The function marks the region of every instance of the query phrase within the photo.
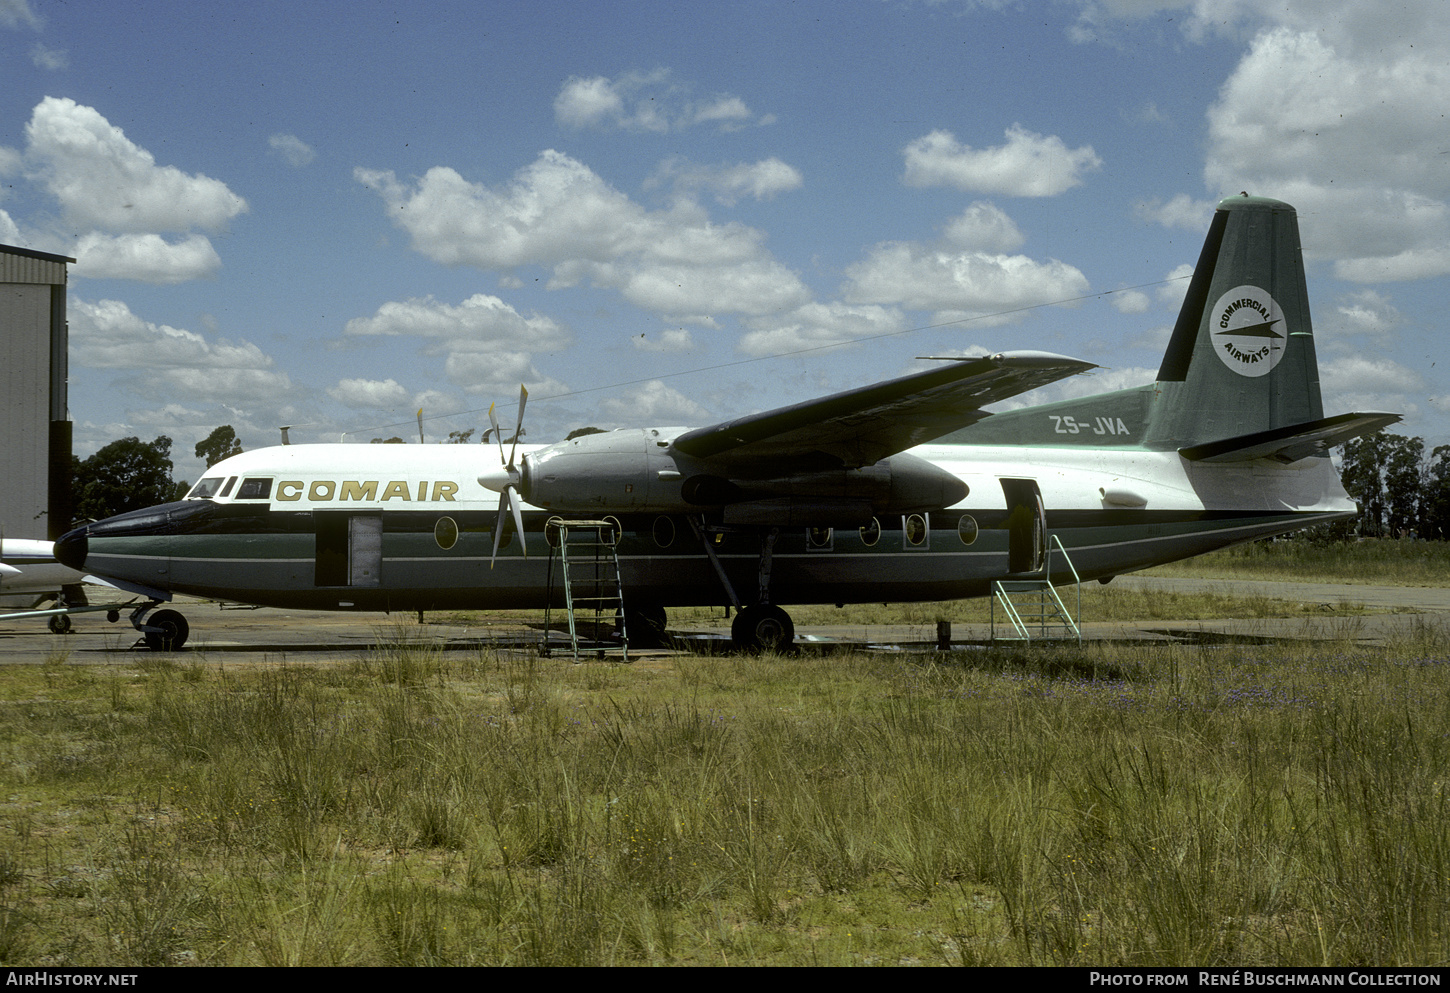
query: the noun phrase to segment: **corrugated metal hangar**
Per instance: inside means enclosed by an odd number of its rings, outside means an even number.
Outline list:
[[[3,359],[0,363],[0,504],[0,536],[15,538],[57,538],[69,526],[73,505],[70,488],[71,425],[67,405],[67,330],[66,313],[67,265],[75,259],[0,244],[0,339],[3,343]]]

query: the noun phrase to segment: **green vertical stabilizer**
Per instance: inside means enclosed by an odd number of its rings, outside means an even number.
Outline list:
[[[1151,448],[1180,448],[1322,420],[1323,411],[1296,212],[1290,205],[1262,197],[1236,196],[1220,201],[1158,376],[1157,394],[1149,412],[1144,441]]]

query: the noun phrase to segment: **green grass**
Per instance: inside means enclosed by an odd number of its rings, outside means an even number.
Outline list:
[[[1321,644],[1287,648],[1112,647],[817,658],[679,658],[652,668],[440,652],[423,640],[427,630],[400,626],[388,648],[346,665],[244,667],[162,661],[101,668],[52,664],[0,670],[0,955],[5,964],[555,964],[1444,964],[1450,927],[1450,736],[1450,649],[1430,627],[1383,650]]]
[[[1262,580],[1287,579],[1302,582],[1325,582],[1438,587],[1450,586],[1450,543],[1412,540],[1379,539],[1353,542],[1321,543],[1299,540],[1250,543],[1147,570],[1143,575]]]
[[[1367,613],[1364,605],[1349,599],[1333,604],[1305,603],[1260,595],[1232,596],[1211,592],[1184,592],[1130,588],[1125,585],[1084,584],[1081,590],[1081,618],[1106,622],[1129,621],[1199,620],[1229,617],[1246,619],[1308,617],[1323,618],[1327,607],[1337,615],[1358,616]],[[796,627],[830,625],[866,628],[875,625],[905,625],[922,627],[921,640],[931,640],[936,621],[987,624],[993,607],[986,597],[942,602],[830,605],[789,605],[788,611]],[[542,625],[544,611],[513,611],[509,612],[450,612],[428,615],[428,621],[485,629],[490,624]],[[712,631],[728,635],[732,618],[722,607],[673,607],[667,610],[671,631]],[[1077,591],[1069,585],[1057,590],[1071,613],[1078,609]],[[555,611],[553,621],[557,631],[564,623],[562,612]],[[997,607],[997,622],[1004,623],[1001,607]]]

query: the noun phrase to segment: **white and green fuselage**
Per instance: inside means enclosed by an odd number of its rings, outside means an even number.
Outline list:
[[[935,600],[987,595],[994,580],[1046,574],[1056,581],[1107,577],[1354,514],[1327,453],[1329,447],[1394,421],[1394,414],[1323,415],[1295,213],[1278,201],[1244,197],[1220,203],[1157,379],[1144,387],[989,415],[981,406],[1088,368],[1089,364],[1041,353],[1004,353],[704,428],[629,429],[512,451],[502,469],[503,453],[481,446],[287,446],[245,453],[217,464],[186,500],[98,522],[65,535],[55,548],[60,560],[160,600],[182,593],[257,604],[321,609],[414,610],[542,607],[550,597],[547,521],[553,516],[617,520],[620,583],[630,604],[652,608],[755,600],[764,605]]]

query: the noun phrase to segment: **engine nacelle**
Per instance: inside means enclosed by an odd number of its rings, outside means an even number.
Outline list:
[[[598,513],[613,512],[685,512],[695,509],[680,496],[681,482],[684,476],[668,453],[669,436],[658,429],[622,429],[557,443],[529,454],[524,461],[522,495],[529,503],[554,511]]]
[[[791,525],[861,522],[875,515],[930,511],[955,504],[967,495],[967,486],[955,475],[921,458],[901,453],[864,468],[818,471],[761,479],[728,478],[718,473],[710,459],[694,459],[669,450],[675,429],[632,429],[585,436],[537,450],[524,459],[521,493],[528,502],[553,511],[587,513],[690,513],[734,507],[725,517],[751,523]]]

